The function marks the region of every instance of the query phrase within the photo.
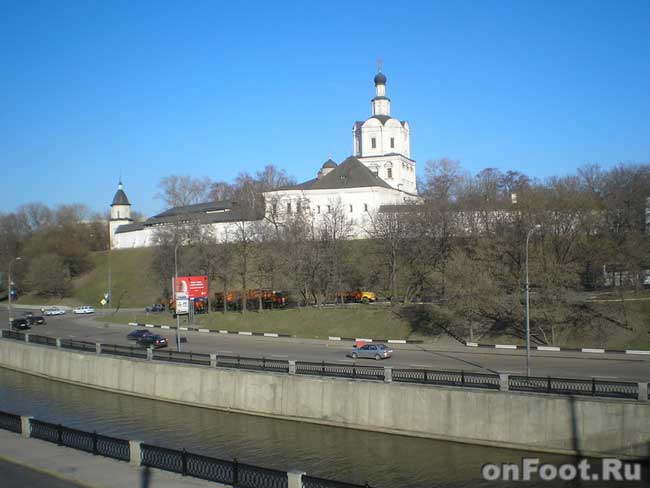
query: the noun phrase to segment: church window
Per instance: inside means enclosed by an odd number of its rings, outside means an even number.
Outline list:
[[[368,212],[368,207],[367,203],[364,203],[364,212]]]
[[[292,208],[291,203],[287,203],[287,213],[290,214],[292,213]]]
[[[372,137],[374,138],[371,138],[371,146],[373,149],[376,148],[376,138]]]
[[[392,178],[392,168],[387,168],[387,178],[390,179]]]
[[[393,148],[395,147],[394,142],[395,144],[395,139],[391,137],[390,141],[390,145],[392,149]]]
[[[351,214],[353,211],[353,205],[349,205],[349,210]]]

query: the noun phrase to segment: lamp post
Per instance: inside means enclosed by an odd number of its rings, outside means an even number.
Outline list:
[[[529,300],[529,240],[532,233],[541,228],[541,224],[537,224],[528,232],[526,240],[526,251],[525,274],[525,283],[526,305],[526,374],[528,378],[530,375],[530,324],[529,317],[530,313]]]
[[[8,310],[9,330],[11,330],[12,320],[11,299],[12,301],[12,290],[11,269],[14,261],[21,260],[21,257],[16,257],[11,259],[9,263],[8,270],[8,281],[7,285],[8,291]]]
[[[176,319],[176,344],[177,352],[181,351],[179,330],[180,332],[180,318],[178,312],[177,289],[178,274],[177,259],[177,253],[179,245],[177,242],[174,249],[174,256],[175,276],[173,288],[174,303]]]

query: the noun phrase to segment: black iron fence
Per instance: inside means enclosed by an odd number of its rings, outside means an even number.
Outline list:
[[[20,416],[10,413],[0,411],[0,429],[8,430],[13,432],[22,433],[21,420]]]
[[[262,468],[241,463],[236,460],[230,461],[222,460],[188,452],[184,450],[177,450],[145,444],[141,444],[141,449],[143,465],[207,480],[226,484],[241,488],[286,488],[288,484],[287,473],[266,468]]]
[[[393,381],[399,382],[452,386],[471,387],[499,390],[499,376],[495,374],[473,373],[453,371],[441,371],[422,369],[397,368],[393,369],[392,376]]]
[[[209,354],[205,354],[188,352],[179,352],[168,349],[168,350],[153,349],[153,359],[173,362],[199,364],[210,366],[210,358]]]
[[[225,356],[219,355],[216,359],[216,366],[230,368],[252,370],[281,372],[288,373],[289,369],[289,363],[287,360],[271,359],[263,357],[261,358],[256,358],[237,356]]]
[[[140,464],[150,467],[225,484],[238,488],[288,488],[288,477],[287,472],[241,463],[235,459],[231,461],[223,460],[181,450],[177,450],[140,443]],[[62,425],[29,418],[29,436],[59,445],[123,461],[131,461],[131,446],[128,440],[121,439],[71,428]],[[343,483],[302,475],[302,483],[304,487],[323,488],[363,488],[356,485]],[[21,416],[0,411],[0,429],[21,433]],[[365,488],[370,488],[367,484]]]
[[[363,379],[385,381],[385,369],[382,367],[366,366],[354,364],[338,364],[321,362],[320,363],[300,361],[296,361],[296,374],[339,377],[355,379]]]
[[[635,382],[613,381],[608,380],[541,377],[531,377],[510,375],[508,379],[508,390],[517,391],[629,399],[639,399],[639,384]],[[391,376],[393,382],[478,388],[496,390],[500,390],[500,379],[498,374],[404,368],[393,368]],[[295,361],[295,374],[381,381],[387,381],[386,369],[382,367],[354,364],[341,364],[321,362]],[[286,360],[237,356],[215,355],[214,366],[247,370],[290,373],[290,361]],[[212,362],[209,354],[156,349],[152,351],[152,358],[156,360],[210,366]],[[142,358],[147,358],[147,350],[139,347],[107,344],[102,344],[100,349],[103,354]],[[93,352],[97,350],[96,344],[91,342],[59,339],[61,348]],[[51,337],[29,334],[29,342],[51,346],[57,345],[57,339]],[[21,332],[2,330],[2,338],[24,341],[25,334]]]
[[[95,432],[87,432],[52,423],[31,419],[30,422],[31,428],[31,432],[30,436],[36,438],[57,444],[57,445],[69,447],[91,453],[124,461],[129,461],[130,457],[130,449],[128,440],[120,439],[98,434]]]
[[[509,376],[509,389],[513,391],[523,391],[575,395],[637,399],[639,394],[638,387],[638,383],[620,382],[616,381],[592,379],[578,379],[543,377]]]

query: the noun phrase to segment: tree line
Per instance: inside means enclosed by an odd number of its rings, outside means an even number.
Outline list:
[[[9,262],[20,256],[20,260],[13,261],[12,272],[13,289],[19,294],[30,292],[45,297],[65,297],[72,294],[72,279],[90,270],[93,266],[90,253],[108,249],[108,235],[107,216],[93,213],[85,206],[80,204],[62,205],[51,208],[41,203],[30,203],[20,207],[14,212],[0,213],[0,267],[4,275],[0,282],[0,286],[4,293],[8,290],[7,275]]]
[[[340,202],[332,202],[332,209],[316,222],[307,210],[280,217],[262,209],[270,202],[260,202],[259,193],[292,181],[282,172],[271,166],[256,175],[243,175],[232,184],[219,183],[206,186],[204,195],[237,200],[248,218],[261,209],[264,219],[234,222],[228,235],[216,237],[196,222],[169,227],[159,232],[152,270],[165,293],[169,293],[169,278],[173,273],[173,248],[179,243],[179,273],[208,275],[214,287],[222,290],[264,288],[288,291],[300,305],[315,305],[336,301],[339,291],[360,288],[372,290],[400,305],[399,312],[425,328],[437,327],[475,339],[486,333],[522,336],[524,313],[523,293],[526,241],[529,236],[529,270],[531,285],[531,321],[535,341],[552,344],[558,336],[588,320],[607,326],[630,328],[623,312],[605,316],[582,299],[584,291],[607,287],[615,274],[622,285],[633,288],[644,287],[644,269],[650,269],[645,199],[650,196],[650,165],[621,165],[605,170],[593,164],[581,168],[573,175],[538,180],[515,171],[503,172],[490,167],[472,176],[456,161],[446,159],[427,162],[423,179],[418,183],[422,202],[385,208],[369,215],[365,239],[350,239],[353,224]],[[167,203],[173,203],[181,181],[172,175],[161,182],[161,194]],[[422,301],[434,304],[423,308],[410,305]],[[192,180],[185,178],[184,186],[191,186]]]

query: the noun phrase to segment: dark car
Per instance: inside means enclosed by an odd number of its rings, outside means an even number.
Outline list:
[[[30,324],[27,318],[16,318],[11,321],[11,326],[13,329],[20,330],[27,330],[31,328]]]
[[[157,303],[149,307],[148,307],[144,310],[147,312],[164,312],[165,308],[164,304],[158,303]]]
[[[133,331],[127,335],[127,340],[137,341],[143,337],[147,336],[148,335],[154,335],[153,333],[148,330],[143,329],[139,329]]]
[[[37,316],[35,315],[31,314],[28,316],[24,317],[27,322],[28,322],[30,326],[35,325],[40,325],[45,324],[45,320],[43,316]]]
[[[149,347],[158,348],[167,347],[167,340],[163,336],[156,334],[143,335],[137,342],[138,346],[147,348]]]

